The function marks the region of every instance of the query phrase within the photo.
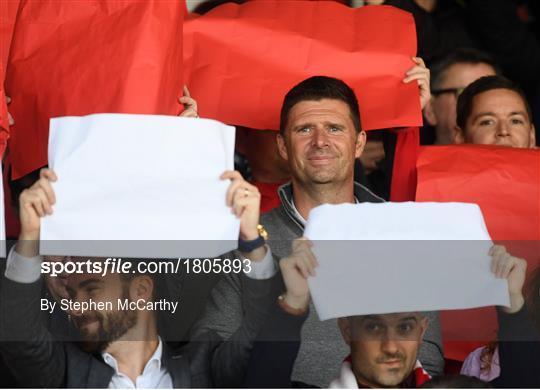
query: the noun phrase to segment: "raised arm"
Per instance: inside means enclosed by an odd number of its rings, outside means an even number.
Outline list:
[[[0,283],[0,339],[7,342],[0,344],[6,363],[22,387],[62,387],[65,381],[66,360],[62,341],[55,342],[44,325],[40,303],[42,288],[42,282],[40,272],[41,258],[38,254],[40,218],[52,213],[52,206],[55,202],[54,193],[49,182],[57,180],[53,171],[45,169],[40,172],[40,179],[30,188],[24,191],[20,197],[20,213],[21,231],[18,243],[8,256],[6,271]]]

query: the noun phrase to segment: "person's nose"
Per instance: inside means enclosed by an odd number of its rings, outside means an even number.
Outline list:
[[[497,134],[496,132],[497,137],[506,137],[510,135],[510,128],[509,124],[505,121],[499,121],[497,128]]]
[[[318,127],[314,129],[313,133],[312,144],[317,147],[319,148],[323,148],[329,145],[329,141],[328,134],[324,128],[320,128]]]
[[[399,341],[396,337],[396,335],[391,332],[386,332],[381,341],[381,351],[388,355],[394,355],[398,352],[399,348]]]

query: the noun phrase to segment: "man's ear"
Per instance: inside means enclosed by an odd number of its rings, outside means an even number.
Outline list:
[[[536,135],[535,128],[533,124],[531,124],[531,132],[530,137],[529,148],[535,148],[536,146]]]
[[[455,126],[454,129],[454,135],[453,140],[454,138],[454,144],[464,144],[465,142],[465,137],[463,129],[462,130],[459,126]]]
[[[279,154],[284,160],[288,161],[288,157],[286,145],[285,140],[281,133],[278,133],[276,137],[277,145]]]
[[[435,127],[437,124],[437,118],[434,109],[433,102],[433,98],[432,96],[430,100],[429,100],[424,108],[423,113],[426,120],[430,126]]]
[[[131,282],[130,288],[129,290],[130,296],[132,300],[143,299],[148,301],[153,299],[154,285],[154,281],[150,276],[146,275],[142,275],[134,278]]]
[[[429,324],[429,319],[426,317],[422,317],[422,318],[420,321],[420,325],[422,329],[421,335],[419,339],[419,341],[422,341],[424,337],[424,335],[428,328]]]
[[[348,317],[343,317],[338,319],[338,325],[340,329],[343,339],[346,343],[347,345],[351,345],[352,338],[351,327],[351,321]]]
[[[355,152],[355,158],[359,158],[361,155],[364,149],[366,144],[367,138],[366,132],[362,129],[357,135],[356,139]]]

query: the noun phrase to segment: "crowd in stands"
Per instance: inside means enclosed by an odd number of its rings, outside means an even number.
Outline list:
[[[356,93],[338,76],[314,75],[293,86],[283,98],[279,129],[258,130],[236,126],[235,171],[224,172],[221,179],[230,181],[225,202],[241,221],[238,250],[222,257],[251,259],[251,271],[200,277],[190,275],[110,274],[99,278],[90,273],[44,276],[40,270],[39,237],[42,220],[53,213],[57,201],[52,184],[63,179],[47,166],[8,184],[20,228],[5,262],[0,262],[0,387],[93,388],[161,388],[186,387],[286,388],[295,387],[338,388],[418,387],[433,388],[539,387],[540,375],[540,272],[501,245],[494,245],[490,251],[492,275],[507,281],[510,307],[497,307],[498,329],[497,340],[471,352],[458,373],[445,369],[445,353],[438,311],[361,315],[320,322],[311,299],[308,278],[316,273],[318,262],[303,231],[310,211],[323,203],[381,203],[392,199],[392,184],[396,174],[396,139],[401,129],[364,130]],[[413,14],[418,34],[418,55],[402,81],[417,84],[425,126],[417,130],[423,145],[469,144],[536,150],[539,136],[533,121],[540,113],[540,50],[535,22],[537,7],[535,1],[499,0],[402,0],[364,1],[398,7]],[[94,310],[68,309],[39,310],[41,302],[79,301],[182,301],[196,293],[199,300],[174,315],[143,309],[98,308]],[[185,108],[181,116],[199,118],[205,110],[185,88],[180,102]],[[193,11],[201,15],[230,1],[209,1]],[[50,261],[88,261],[79,257],[46,259]],[[104,262],[100,257],[89,261]]]

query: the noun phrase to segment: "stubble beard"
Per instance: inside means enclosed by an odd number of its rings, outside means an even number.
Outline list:
[[[136,311],[128,310],[119,310],[104,313],[95,313],[89,317],[93,319],[97,319],[99,324],[97,332],[92,333],[81,331],[82,339],[76,343],[87,353],[100,353],[106,350],[109,345],[123,336],[132,328],[137,324],[137,315]],[[129,294],[124,285],[122,300],[129,299]],[[80,322],[86,320],[82,318],[77,321]]]

